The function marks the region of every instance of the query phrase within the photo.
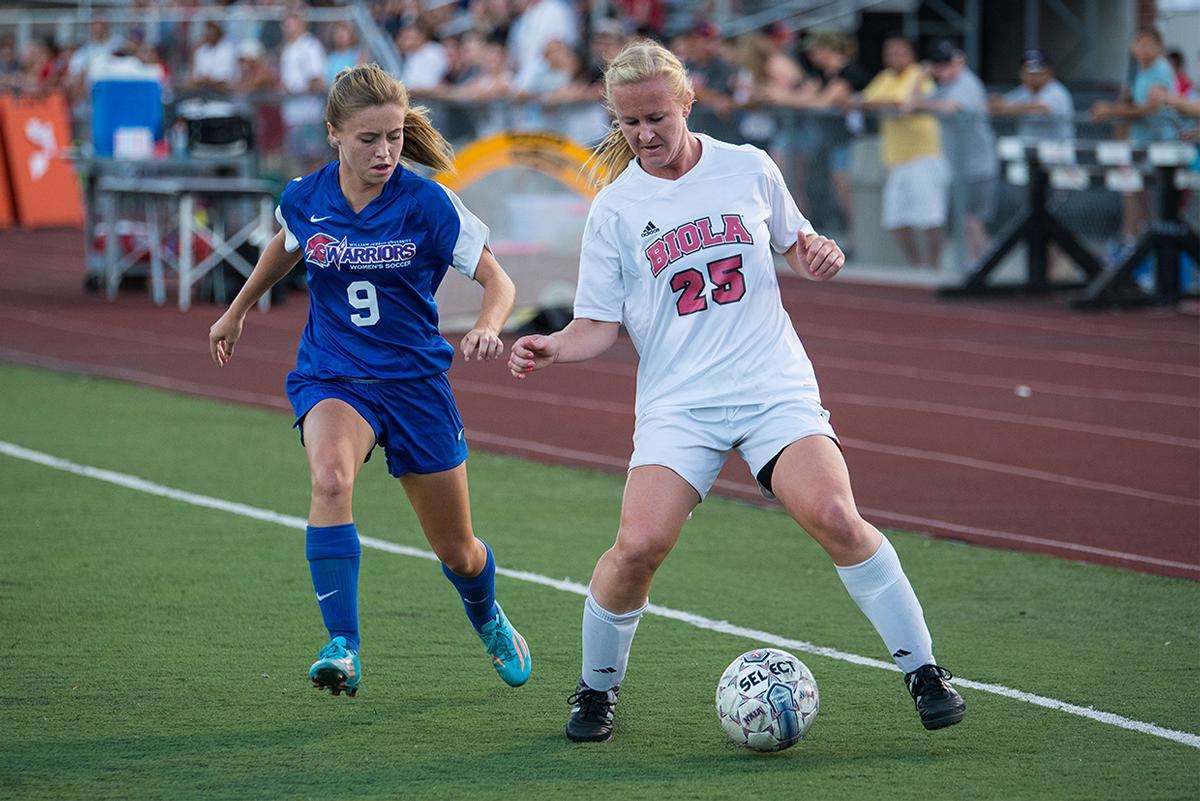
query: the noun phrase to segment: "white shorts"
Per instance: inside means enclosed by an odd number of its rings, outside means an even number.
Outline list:
[[[791,399],[769,404],[691,408],[659,408],[640,416],[636,422],[630,468],[648,465],[661,465],[677,473],[694,488],[702,499],[707,495],[731,450],[735,450],[747,463],[755,480],[765,465],[791,443],[810,435],[822,435],[838,441],[829,421],[829,413],[817,400]],[[767,498],[774,497],[760,486]]]
[[[919,158],[890,168],[883,188],[882,199],[882,224],[885,229],[892,230],[899,228],[936,228],[944,226],[947,218],[949,178],[949,168],[945,158],[939,155]]]

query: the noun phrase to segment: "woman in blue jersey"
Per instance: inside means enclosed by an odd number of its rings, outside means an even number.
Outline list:
[[[306,549],[316,595],[330,639],[309,671],[314,687],[354,696],[361,682],[357,590],[361,546],[352,515],[352,494],[357,473],[377,444],[383,448],[389,472],[400,480],[425,534],[503,681],[518,687],[530,676],[531,658],[526,644],[494,599],[495,561],[488,546],[474,536],[470,515],[463,427],[446,376],[454,349],[440,334],[434,295],[449,265],[484,287],[479,320],[460,342],[463,359],[496,359],[503,353],[499,332],[513,305],[514,286],[486,245],[488,229],[450,190],[403,167],[401,158],[442,170],[451,167],[452,149],[419,107],[409,107],[406,87],[375,64],[342,70],[332,87],[326,109],[327,136],[339,159],[286,185],[276,215],[282,229],[269,242],[245,286],[210,331],[210,354],[219,367],[231,361],[248,310],[303,257],[310,291],[310,310],[287,389],[310,466],[312,491]]]

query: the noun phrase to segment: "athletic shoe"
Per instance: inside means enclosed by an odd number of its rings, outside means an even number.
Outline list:
[[[619,685],[607,691],[592,690],[581,679],[576,690],[568,699],[568,703],[573,705],[566,727],[566,734],[570,740],[578,742],[605,742],[612,738],[614,712],[619,690]]]
[[[497,604],[498,615],[483,626],[479,633],[492,660],[493,666],[503,681],[514,687],[522,686],[530,677],[532,665],[531,655],[526,642],[522,636],[509,622],[501,607]]]
[[[948,682],[953,676],[949,670],[934,664],[927,664],[905,675],[905,681],[914,702],[922,723],[927,730],[941,729],[958,723],[964,718],[966,703]]]
[[[310,667],[309,676],[315,689],[321,690],[328,689],[332,695],[339,695],[344,691],[349,696],[356,696],[361,679],[362,671],[357,651],[348,647],[344,637],[339,636],[334,638],[318,652],[318,660]]]

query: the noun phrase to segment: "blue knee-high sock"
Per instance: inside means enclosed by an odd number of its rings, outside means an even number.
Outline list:
[[[332,526],[308,526],[306,530],[306,552],[314,587],[325,625],[331,638],[343,636],[350,648],[358,650],[360,639],[358,616],[358,582],[361,548],[355,523]]]
[[[484,543],[487,554],[485,566],[476,577],[462,577],[453,572],[444,563],[442,567],[443,571],[460,595],[468,618],[477,632],[498,614],[495,602],[495,562],[490,548]]]

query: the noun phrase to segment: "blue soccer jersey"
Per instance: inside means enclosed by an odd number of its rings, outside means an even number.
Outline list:
[[[297,372],[313,378],[415,379],[446,372],[451,363],[454,348],[439,334],[435,294],[449,266],[472,279],[489,230],[449,189],[398,166],[380,194],[356,215],[341,192],[336,161],[309,175],[292,180],[283,190],[276,216],[282,227],[288,252],[302,248],[310,295],[310,311],[298,348]]]

